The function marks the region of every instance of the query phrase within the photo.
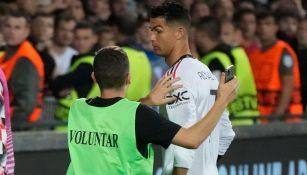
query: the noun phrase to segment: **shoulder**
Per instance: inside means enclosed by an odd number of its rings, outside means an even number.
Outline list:
[[[75,100],[74,100],[72,104],[71,103],[71,108],[73,108],[80,105],[81,104],[88,104],[86,102],[86,98],[80,98]]]
[[[20,57],[17,61],[15,67],[17,67],[21,68],[21,67],[25,68],[29,67],[30,68],[34,68],[35,70],[35,67],[32,62],[28,57],[22,56],[24,57]]]
[[[197,91],[201,88],[203,89],[207,87],[212,84],[212,81],[217,81],[216,77],[215,77],[207,66],[199,61],[198,59],[192,58],[186,58],[188,59],[183,59],[178,65],[176,70],[176,64],[175,66],[175,70],[173,70],[172,75],[173,73],[173,77],[179,77],[180,79],[179,84],[184,85],[182,86],[184,87],[179,89],[184,90],[188,89],[191,93],[195,93]]]
[[[77,55],[78,53],[76,50],[70,47],[69,46],[66,50],[65,54],[70,55]]]
[[[179,61],[172,67],[168,73],[174,75],[174,78],[178,76],[190,77],[191,76],[204,69],[209,70],[207,66],[199,61],[198,59],[194,58],[186,58]]]

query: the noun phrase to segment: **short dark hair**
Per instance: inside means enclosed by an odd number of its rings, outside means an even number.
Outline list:
[[[8,17],[23,18],[25,19],[26,23],[26,25],[29,25],[31,21],[30,15],[26,12],[23,10],[15,10],[17,11],[12,11],[8,12],[6,16]]]
[[[32,20],[40,17],[45,17],[48,18],[46,17],[50,18],[54,18],[54,15],[50,14],[52,13],[48,13],[38,12],[40,13],[36,13],[36,14],[32,16]]]
[[[273,18],[275,22],[277,22],[276,17],[274,13],[267,10],[264,10],[260,12],[256,15],[257,19],[257,22],[261,21],[268,18]]]
[[[105,89],[109,89],[113,88],[117,89],[121,88],[125,85],[126,77],[126,76],[129,72],[129,63],[127,54],[119,47],[117,46],[108,46],[110,47],[105,47],[96,52],[93,65],[94,74],[97,82],[101,90]]]
[[[69,21],[73,21],[76,22],[76,21],[73,16],[70,15],[64,12],[62,12],[56,16],[55,19],[55,24],[54,26],[56,30],[59,26],[59,23],[63,21],[65,22]]]
[[[232,21],[235,27],[235,28],[240,29],[242,29],[243,26],[242,25],[243,16],[248,15],[254,15],[255,19],[256,18],[256,14],[254,10],[248,9],[244,8],[246,9],[241,9],[234,14]]]
[[[98,30],[97,32],[95,25],[93,23],[83,20],[81,21],[79,21],[76,25],[75,29],[73,30],[84,29],[88,29],[92,30],[94,34],[98,34]]]
[[[250,14],[255,16],[256,18],[256,14],[254,10],[248,9],[244,8],[246,9],[241,9],[234,14],[233,20],[238,22],[242,22],[241,21],[244,15],[246,15]]]
[[[296,19],[298,21],[302,20],[301,19],[301,18],[297,11],[290,10],[286,9],[277,9],[275,13],[276,18],[277,22],[278,22],[286,18],[290,17]]]
[[[211,16],[207,16],[199,19],[195,24],[195,28],[199,30],[205,31],[209,37],[213,40],[218,40],[220,39],[221,31],[221,22],[218,18]]]
[[[188,28],[190,26],[191,22],[191,18],[189,14],[189,11],[180,4],[176,2],[171,1],[169,2],[165,2],[158,6],[152,8],[150,14],[150,18],[154,18],[161,17],[165,18],[166,22],[177,22]]]

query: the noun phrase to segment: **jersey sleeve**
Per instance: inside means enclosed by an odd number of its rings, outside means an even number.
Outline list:
[[[226,109],[223,113],[221,118],[218,124],[219,126],[220,133],[219,140],[219,147],[218,154],[220,155],[224,155],[234,138],[235,136],[235,132],[233,131],[231,122],[229,119],[229,113]]]

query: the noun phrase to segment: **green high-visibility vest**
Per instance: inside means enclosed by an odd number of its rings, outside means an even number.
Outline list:
[[[131,83],[128,88],[126,95],[126,97],[130,100],[136,101],[144,97],[150,92],[151,88],[151,82],[152,74],[151,65],[145,53],[146,52],[141,51],[131,48],[127,47],[123,47],[123,50],[127,53],[130,67]]]
[[[152,175],[153,171],[153,159],[154,157],[152,145],[148,145],[148,158],[144,158],[138,151],[136,141],[135,120],[136,110],[140,103],[123,99],[112,105],[107,107],[97,107],[89,105],[86,103],[85,99],[77,99],[72,105],[69,112],[68,131],[68,144],[71,162],[66,175],[97,175],[101,174],[112,175]]]
[[[240,47],[235,47],[231,49],[231,53],[234,58],[235,73],[237,77],[240,82],[240,85],[237,98],[233,102],[229,104],[228,109],[230,113],[233,117],[232,120],[232,124],[237,125],[246,125],[255,123],[252,119],[239,119],[239,117],[250,117],[259,115],[257,99],[257,93],[254,79],[250,64],[247,56],[244,50]],[[216,59],[222,64],[225,69],[232,64],[230,58],[226,53],[219,51],[212,51],[200,59],[204,64],[209,65],[212,61]]]
[[[67,121],[68,117],[68,114],[70,106],[76,99],[80,98],[78,95],[77,91],[74,89],[72,89],[69,95],[66,97],[59,99],[57,108],[56,109],[55,114],[56,118],[60,119],[64,121]],[[70,72],[72,72],[76,70],[79,66],[79,65],[84,63],[87,64],[93,65],[94,57],[95,56],[86,56],[78,59],[70,68]],[[100,92],[99,87],[97,83],[94,83],[91,89],[86,97],[88,98],[92,98],[100,95]],[[61,130],[63,129],[58,129]]]

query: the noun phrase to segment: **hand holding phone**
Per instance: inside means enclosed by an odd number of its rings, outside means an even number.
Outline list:
[[[231,65],[227,67],[225,71],[225,83],[226,83],[234,78],[235,74],[235,67],[232,65]]]

